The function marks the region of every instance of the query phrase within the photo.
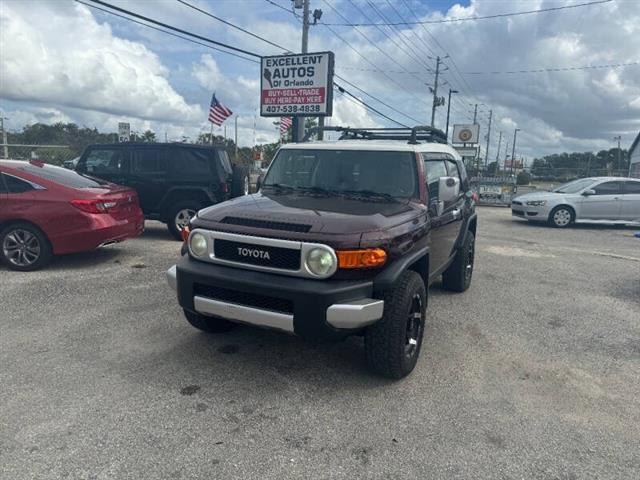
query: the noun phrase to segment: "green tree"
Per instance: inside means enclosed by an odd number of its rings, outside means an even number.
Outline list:
[[[153,131],[149,130],[147,130],[141,135],[140,140],[143,142],[153,143],[156,142],[156,135]]]

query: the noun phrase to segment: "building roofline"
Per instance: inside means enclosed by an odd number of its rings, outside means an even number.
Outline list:
[[[631,157],[634,151],[638,146],[640,143],[640,132],[639,132],[631,146],[628,152],[629,159]]]

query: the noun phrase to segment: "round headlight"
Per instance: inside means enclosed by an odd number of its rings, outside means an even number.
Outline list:
[[[306,264],[309,271],[316,275],[321,276],[328,274],[335,266],[335,259],[331,252],[325,249],[319,248],[314,248],[307,253]]]
[[[199,233],[193,233],[190,238],[190,248],[193,254],[197,256],[204,256],[207,252],[207,239],[203,234]]]

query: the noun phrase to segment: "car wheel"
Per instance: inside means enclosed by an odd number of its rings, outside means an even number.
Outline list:
[[[230,331],[238,325],[234,323],[221,318],[202,315],[185,309],[184,312],[185,317],[192,326],[206,333],[224,333]]]
[[[250,194],[250,187],[249,172],[247,168],[242,166],[236,166],[233,171],[232,186],[232,197],[237,197]]]
[[[472,232],[468,231],[463,244],[457,251],[453,262],[442,275],[442,284],[444,289],[457,292],[463,292],[467,290],[471,283],[474,265],[475,247],[475,238]]]
[[[414,369],[420,352],[426,320],[427,294],[425,284],[418,273],[411,271],[405,271],[395,285],[384,294],[384,313],[382,319],[371,326],[365,331],[365,351],[366,363],[371,370],[383,376],[394,379],[399,379],[405,377]]]
[[[573,223],[575,219],[575,215],[573,211],[570,207],[564,206],[558,206],[551,211],[548,221],[551,226],[558,228],[564,228],[568,226]]]
[[[22,222],[12,224],[5,228],[0,233],[0,258],[10,269],[20,271],[32,271],[42,268],[49,263],[53,255],[51,245],[43,232],[32,224]]]
[[[192,201],[185,202],[181,202],[175,205],[168,211],[167,218],[167,225],[170,232],[177,240],[182,240],[181,232],[183,228],[188,227],[191,219],[195,216],[198,210],[203,207],[198,202]]]

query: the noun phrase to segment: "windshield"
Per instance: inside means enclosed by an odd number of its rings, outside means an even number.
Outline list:
[[[279,152],[267,174],[263,184],[264,187],[288,187],[303,191],[310,190],[318,192],[325,191],[348,194],[364,193],[395,197],[409,198],[418,196],[415,156],[410,152],[338,150],[284,149]]]
[[[564,184],[559,186],[552,190],[552,192],[561,193],[576,193],[582,190],[587,187],[593,183],[593,179],[582,179],[578,180],[575,180]]]

